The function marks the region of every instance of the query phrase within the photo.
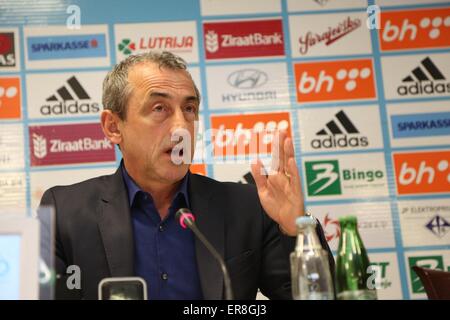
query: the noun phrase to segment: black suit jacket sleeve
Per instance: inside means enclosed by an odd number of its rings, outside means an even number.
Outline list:
[[[67,281],[70,281],[69,277],[72,273],[67,273],[69,265],[65,252],[61,239],[60,232],[60,226],[58,216],[59,215],[55,214],[55,224],[54,261],[54,265],[56,277],[55,284],[55,297],[59,299],[81,299],[81,290],[76,289],[78,288],[69,289],[67,285]],[[58,212],[58,206],[52,189],[49,189],[44,193],[40,203],[40,207],[49,207],[53,208],[54,212]]]

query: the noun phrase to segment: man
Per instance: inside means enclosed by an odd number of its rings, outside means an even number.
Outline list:
[[[200,95],[182,59],[168,52],[152,53],[131,56],[119,63],[107,76],[103,85],[103,104],[105,109],[101,115],[101,123],[105,136],[120,148],[124,159],[114,175],[99,177],[66,187],[54,187],[45,192],[40,204],[54,206],[56,211],[56,273],[64,275],[68,266],[77,264],[81,271],[81,289],[77,291],[78,298],[97,299],[97,286],[102,279],[108,277],[139,276],[147,281],[149,299],[224,299],[224,279],[218,264],[207,250],[194,236],[191,231],[181,228],[174,215],[179,208],[189,207],[195,215],[197,225],[225,260],[230,274],[235,299],[254,299],[258,289],[270,299],[291,299],[289,255],[294,249],[296,230],[295,219],[304,214],[303,201],[298,170],[295,163],[293,144],[284,131],[279,134],[278,165],[274,174],[264,175],[260,160],[251,166],[256,186],[219,182],[189,172],[189,163],[177,164],[176,156],[194,153],[194,138],[179,151],[179,132],[188,132],[190,137],[194,137],[194,125],[198,117]],[[333,259],[319,225],[318,232],[324,247],[330,252],[330,267],[334,268]],[[69,293],[58,290],[57,298]]]

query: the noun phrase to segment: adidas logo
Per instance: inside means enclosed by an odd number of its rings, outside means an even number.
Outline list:
[[[367,147],[369,143],[367,137],[361,135],[359,131],[344,111],[342,110],[335,114],[335,119],[332,120],[326,123],[325,127],[316,133],[317,138],[311,141],[311,147],[315,149],[345,148],[363,147]]]
[[[421,61],[419,66],[418,66],[412,70],[410,75],[406,76],[402,81],[406,85],[400,85],[397,89],[398,94],[402,96],[410,95],[435,94],[439,94],[450,93],[450,83],[445,81],[446,79],[440,70],[430,58],[427,57]]]
[[[96,113],[100,111],[100,107],[98,103],[89,103],[90,97],[89,95],[75,76],[73,76],[66,81],[67,85],[64,85],[57,89],[55,94],[49,96],[46,100],[47,104],[42,105],[40,109],[41,114],[45,116],[53,115],[74,114],[79,114]],[[81,101],[87,101],[85,102],[79,102]]]

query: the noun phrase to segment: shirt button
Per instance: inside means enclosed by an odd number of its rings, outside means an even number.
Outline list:
[[[164,281],[168,280],[168,274],[166,273],[162,273],[161,276],[162,280],[166,280]]]
[[[159,225],[159,231],[162,232],[164,231],[164,227],[161,225]]]

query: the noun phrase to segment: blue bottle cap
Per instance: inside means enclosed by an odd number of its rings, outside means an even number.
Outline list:
[[[301,216],[296,219],[296,225],[299,226],[304,226],[311,225],[315,226],[317,223],[317,221],[311,216]]]

